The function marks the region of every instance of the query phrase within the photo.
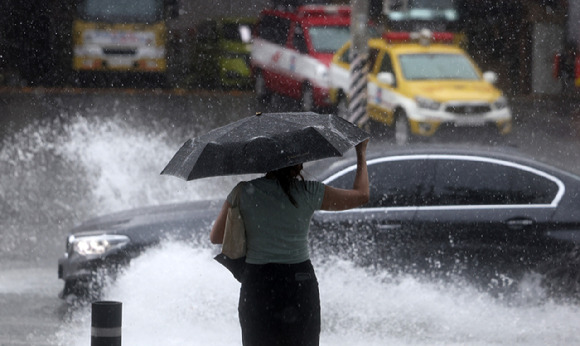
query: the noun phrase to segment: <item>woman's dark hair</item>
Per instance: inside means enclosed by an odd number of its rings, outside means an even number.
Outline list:
[[[296,177],[300,177],[301,181],[305,181],[301,173],[302,169],[302,164],[297,165],[291,166],[272,171],[267,173],[267,177],[272,177],[276,179],[291,202],[295,207],[298,207],[297,202],[292,195],[290,191],[291,187],[297,182]]]

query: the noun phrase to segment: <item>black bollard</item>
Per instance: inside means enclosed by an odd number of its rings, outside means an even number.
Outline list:
[[[91,340],[91,346],[121,346],[122,308],[122,302],[106,301],[97,301],[92,304]]]

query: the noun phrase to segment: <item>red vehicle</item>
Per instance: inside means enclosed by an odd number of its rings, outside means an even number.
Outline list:
[[[263,11],[254,32],[251,54],[251,66],[253,75],[255,79],[255,91],[259,100],[267,101],[272,94],[277,94],[301,101],[302,108],[305,112],[330,106],[328,68],[334,54],[350,37],[350,7],[346,6],[314,5],[304,5],[294,9],[268,9]]]
[[[569,43],[564,52],[556,55],[554,61],[554,78],[560,78],[562,81],[565,89],[569,90],[575,87],[580,89],[580,52],[578,52],[573,43]]]

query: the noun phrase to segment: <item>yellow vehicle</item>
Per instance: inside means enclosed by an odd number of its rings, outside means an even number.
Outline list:
[[[198,25],[194,53],[191,59],[191,69],[196,83],[203,87],[249,88],[253,81],[251,77],[250,64],[251,32],[256,22],[256,18],[233,17],[229,18],[209,19]]]
[[[405,143],[413,137],[429,137],[437,133],[448,132],[451,136],[467,128],[482,131],[486,128],[493,130],[493,133],[504,135],[511,131],[512,114],[501,91],[493,86],[498,76],[492,72],[482,73],[465,51],[453,43],[454,35],[450,33],[433,33],[425,31],[421,33],[394,32],[386,33],[381,39],[370,39],[369,44],[369,63],[367,111],[371,124],[381,123],[394,128],[397,143]],[[329,75],[331,86],[330,96],[339,114],[346,117],[348,109],[348,96],[350,45],[350,41],[337,51],[331,65]]]
[[[72,34],[73,54],[72,64],[74,71],[82,77],[118,73],[140,74],[146,76],[158,76],[161,81],[165,79],[168,66],[169,48],[168,28],[167,21],[177,16],[177,0],[136,0],[132,1],[102,0],[80,0],[77,9],[77,14],[73,22]]]

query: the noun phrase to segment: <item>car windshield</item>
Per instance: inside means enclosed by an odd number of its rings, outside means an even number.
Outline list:
[[[398,56],[404,77],[408,80],[450,80],[454,79],[465,80],[478,80],[479,76],[471,63],[465,56],[458,54],[406,54]]]
[[[334,53],[346,43],[350,38],[350,30],[348,26],[318,26],[309,28],[309,33],[313,48],[316,52],[325,53]]]
[[[88,20],[106,22],[122,21],[129,22],[153,22],[161,19],[163,10],[162,1],[158,0],[138,0],[134,1],[118,0],[84,0],[79,6],[79,14],[83,19]]]

